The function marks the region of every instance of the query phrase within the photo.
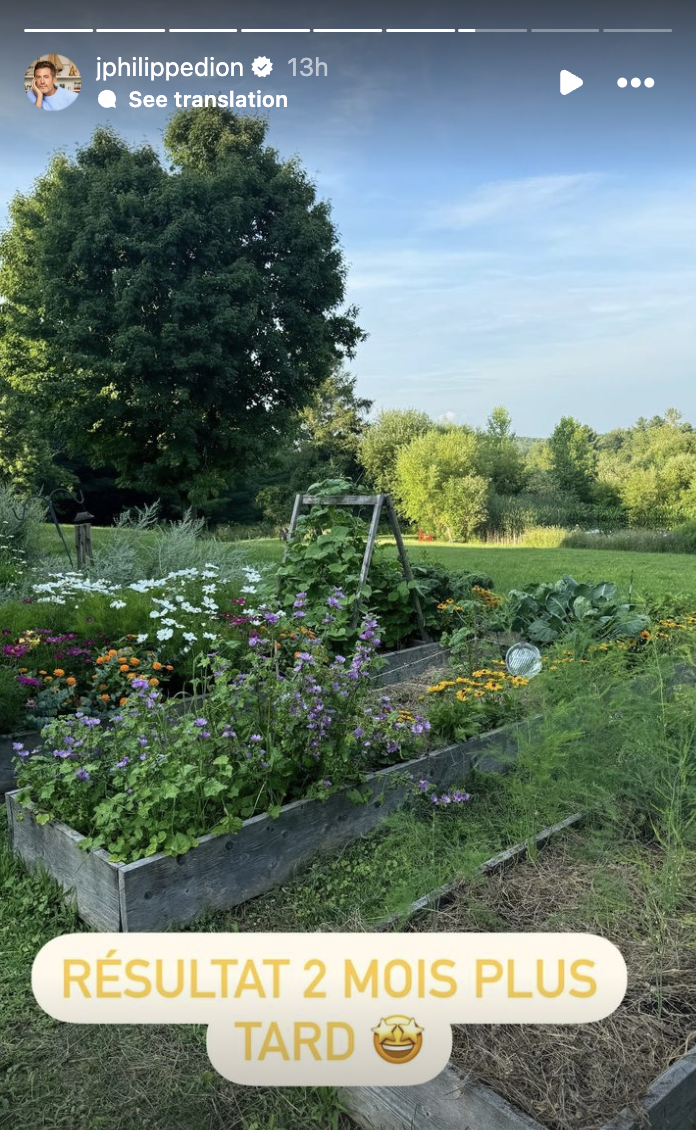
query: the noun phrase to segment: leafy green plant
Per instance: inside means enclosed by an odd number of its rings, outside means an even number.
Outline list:
[[[554,583],[530,586],[523,590],[513,590],[508,594],[511,628],[538,643],[551,643],[559,638],[579,629],[595,638],[612,639],[637,636],[650,625],[648,617],[638,612],[631,602],[621,602],[616,586],[608,582],[594,583],[579,583],[569,575]]]
[[[0,734],[15,732],[23,728],[26,701],[29,692],[18,683],[16,673],[12,668],[0,664]]]

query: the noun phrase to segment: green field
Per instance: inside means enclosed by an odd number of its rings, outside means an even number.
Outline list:
[[[445,542],[422,543],[406,538],[408,554],[413,561],[439,561],[451,568],[485,573],[492,576],[496,590],[501,592],[535,583],[549,582],[569,574],[579,581],[612,581],[625,593],[632,584],[634,596],[693,595],[696,601],[696,557],[690,554],[650,553],[596,549],[548,548],[539,549],[510,546],[453,545]],[[231,552],[243,551],[250,564],[271,564],[280,560],[283,550],[283,543],[277,537],[228,542]],[[42,531],[41,548],[46,553],[64,556],[67,569],[67,557],[55,529],[47,525]],[[96,549],[103,544],[110,531],[103,528],[93,528],[93,543]],[[72,526],[65,525],[63,532],[74,558],[74,535]],[[138,535],[145,541],[157,537],[153,532]]]

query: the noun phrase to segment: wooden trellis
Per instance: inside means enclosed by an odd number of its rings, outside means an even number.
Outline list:
[[[295,532],[301,507],[314,505],[356,507],[372,506],[373,510],[353,608],[352,627],[356,627],[359,616],[359,604],[362,591],[366,581],[376,542],[378,528],[383,509],[385,510],[397,547],[399,557],[406,582],[410,584],[414,579],[396,514],[390,494],[364,495],[341,494],[326,496],[303,494],[296,494],[287,539],[287,546],[291,542]],[[418,593],[414,587],[408,587],[416,615],[421,637],[426,642],[430,642]]]

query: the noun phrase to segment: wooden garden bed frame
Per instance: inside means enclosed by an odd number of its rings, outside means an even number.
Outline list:
[[[429,1130],[549,1130],[544,1125],[515,1107],[491,1088],[466,1075],[451,1062],[439,1076],[427,1083],[408,1087],[354,1087],[341,1089],[343,1100],[352,1119],[364,1130],[413,1130],[427,1126]],[[645,1096],[634,1110],[625,1108],[602,1126],[599,1130],[696,1130],[696,1046],[651,1083]],[[436,910],[450,902],[460,884],[450,883],[416,900],[404,915],[394,915],[374,927],[380,931],[391,929],[429,909]],[[477,869],[478,873],[489,874],[522,861],[528,854],[528,843],[521,843],[494,856]],[[542,831],[533,839],[537,848],[542,848],[556,835],[581,822],[583,814],[577,813]]]
[[[111,862],[104,850],[86,852],[78,846],[84,837],[58,820],[39,825],[30,812],[19,804],[17,791],[6,794],[12,847],[31,870],[43,868],[65,889],[85,922],[103,931],[154,931],[187,924],[209,910],[228,910],[289,880],[297,868],[321,854],[331,852],[365,835],[413,795],[414,783],[424,779],[440,788],[462,782],[473,767],[490,772],[505,772],[518,755],[520,735],[532,735],[539,718],[531,718],[372,773],[361,785],[337,791],[325,800],[299,800],[283,807],[277,820],[262,814],[245,821],[238,834],[204,835],[197,846],[178,858],[160,853],[129,864]],[[363,799],[359,804],[349,796],[358,788]]]

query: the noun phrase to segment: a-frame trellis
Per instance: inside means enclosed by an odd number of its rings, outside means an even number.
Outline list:
[[[396,544],[405,579],[410,584],[414,579],[390,494],[364,495],[341,494],[327,495],[296,494],[287,537],[287,544],[291,542],[296,529],[300,507],[314,505],[356,507],[372,506],[373,510],[353,608],[352,627],[356,627],[359,616],[359,603],[362,590],[367,578],[376,542],[378,528],[383,509],[386,513]],[[426,642],[430,642],[418,593],[414,586],[409,588],[416,615],[421,637]]]

